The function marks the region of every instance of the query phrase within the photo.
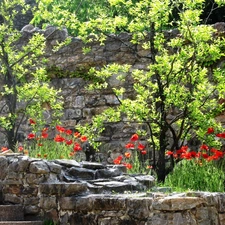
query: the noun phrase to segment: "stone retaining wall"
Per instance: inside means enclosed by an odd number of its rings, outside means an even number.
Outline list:
[[[154,187],[155,181],[151,175],[130,175],[126,174],[126,169],[122,166],[116,166],[85,162],[79,163],[72,160],[59,160],[49,161],[31,158],[20,155],[6,155],[0,157],[0,203],[22,205],[25,211],[25,217],[31,219],[35,219],[39,218],[44,219],[50,218],[59,224],[64,225],[123,225],[127,224],[136,225],[211,225],[221,225],[225,223],[225,193],[220,193],[198,192],[176,193],[163,193],[158,191],[163,189]],[[167,191],[171,190],[166,188]]]

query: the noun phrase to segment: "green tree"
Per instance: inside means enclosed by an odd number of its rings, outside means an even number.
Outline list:
[[[0,115],[0,122],[1,132],[5,135],[9,149],[14,149],[18,139],[18,132],[21,125],[29,118],[33,118],[38,125],[42,126],[47,123],[46,118],[50,124],[56,120],[62,107],[60,99],[57,97],[59,92],[49,85],[49,81],[45,69],[46,60],[43,56],[45,49],[45,42],[48,37],[44,37],[40,32],[35,32],[32,37],[28,38],[26,43],[20,44],[27,39],[23,37],[23,33],[15,29],[14,22],[18,13],[23,14],[29,9],[29,5],[26,4],[24,0],[11,0],[13,1],[2,0],[0,3],[0,14],[2,18],[2,22],[0,25],[0,73],[1,93],[0,98],[1,102]]]
[[[93,118],[93,124],[89,127],[90,135],[98,126],[102,132],[105,121],[131,121],[148,124],[148,143],[153,152],[153,166],[158,176],[158,180],[163,182],[167,173],[165,155],[167,149],[173,151],[180,148],[190,138],[197,137],[201,140],[209,141],[213,144],[218,145],[217,140],[210,140],[206,134],[207,128],[212,126],[219,130],[222,126],[214,119],[222,109],[222,105],[218,105],[218,100],[225,97],[225,73],[223,65],[218,66],[218,62],[224,55],[225,40],[212,26],[204,24],[200,18],[205,4],[205,0],[176,0],[172,1],[148,0],[133,1],[115,0],[109,0],[110,7],[117,9],[117,14],[112,16],[108,10],[104,11],[98,18],[89,20],[80,26],[79,33],[88,42],[88,34],[95,34],[102,43],[110,33],[118,33],[118,30],[126,30],[132,34],[131,47],[139,60],[148,60],[149,66],[144,70],[129,70],[129,66],[108,65],[101,70],[93,69],[89,71],[105,81],[92,85],[92,89],[111,88],[107,80],[112,74],[124,72],[133,78],[134,99],[125,98],[123,94],[126,90],[112,88],[120,103],[117,107],[108,109],[102,114]],[[135,50],[134,45],[140,45],[148,52],[142,56]],[[177,35],[170,38],[166,36],[171,26],[177,29]],[[178,16],[176,20],[171,19],[174,11],[178,11]],[[117,78],[123,81],[127,77],[123,74]],[[222,6],[223,1],[216,1],[218,6]]]

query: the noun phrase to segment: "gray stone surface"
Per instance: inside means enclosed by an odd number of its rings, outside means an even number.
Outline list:
[[[120,225],[124,224],[147,225],[179,225],[183,224],[194,225],[222,225],[225,221],[225,193],[197,192],[178,193],[164,192],[160,192],[160,188],[154,188],[154,177],[147,175],[131,175],[124,173],[122,168],[112,167],[111,165],[85,162],[78,163],[71,161],[59,160],[51,161],[31,159],[27,157],[15,155],[10,157],[4,156],[0,157],[0,164],[4,165],[4,176],[0,176],[1,204],[8,204],[19,205],[23,207],[26,218],[30,217],[35,218],[51,218],[56,222],[63,224],[89,225],[110,224]],[[97,178],[92,177],[92,175],[103,169],[105,173],[99,173]],[[83,176],[84,173],[91,174],[92,180],[89,176]],[[149,185],[154,190],[157,192],[150,192]],[[14,168],[21,168],[16,173]],[[69,180],[65,182],[65,174]],[[118,169],[119,174],[114,171]],[[75,180],[73,176],[78,176]],[[27,167],[27,171],[23,170]]]
[[[125,33],[113,35],[106,40],[105,45],[100,46],[98,42],[89,43],[86,47],[90,47],[91,51],[87,54],[83,54],[82,48],[86,45],[78,38],[73,37],[72,41],[69,45],[62,48],[58,52],[51,51],[57,41],[65,39],[68,35],[66,30],[59,30],[54,27],[50,26],[43,30],[27,25],[21,31],[23,36],[20,45],[26,44],[30,37],[37,31],[43,33],[47,36],[53,32],[53,34],[48,38],[46,56],[48,63],[49,71],[52,67],[51,78],[51,85],[58,89],[62,90],[61,94],[64,99],[64,103],[63,116],[61,120],[62,124],[69,128],[73,128],[78,124],[83,125],[91,120],[93,116],[100,113],[109,107],[113,107],[118,105],[119,101],[112,92],[111,88],[103,91],[88,91],[86,88],[91,81],[84,79],[89,70],[92,66],[100,68],[111,63],[128,64],[132,65],[130,71],[137,69],[147,70],[148,65],[152,61],[148,58],[149,52],[142,48],[142,44],[134,45],[130,42],[131,38],[131,34]],[[100,149],[100,153],[97,160],[107,163],[111,163],[115,158],[116,153],[124,151],[124,146],[131,136],[141,125],[133,123],[128,130],[127,125],[122,123],[111,123],[106,125],[107,129],[102,134],[98,141],[102,142]],[[117,73],[109,79],[110,87],[123,86],[126,91],[122,97],[128,97],[132,98],[134,93],[133,88],[133,81],[128,74],[124,74],[126,77],[125,82],[116,81]],[[57,78],[57,71],[58,69],[63,77],[64,71],[80,74],[80,77],[70,77]],[[30,128],[25,122],[19,131],[20,135],[26,137]],[[169,38],[177,36],[178,31],[176,30],[165,31],[165,36]],[[213,27],[224,33],[224,23],[219,23]],[[0,146],[5,145],[6,139],[0,133]],[[137,49],[137,53],[141,56],[138,60],[131,50],[133,48]],[[224,115],[220,115],[217,119],[225,124]],[[0,105],[5,104],[0,98]],[[170,119],[174,118],[174,115],[169,115]],[[122,42],[118,39],[122,37]]]

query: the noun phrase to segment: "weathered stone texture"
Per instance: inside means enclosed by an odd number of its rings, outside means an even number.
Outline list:
[[[91,51],[84,55],[82,49],[85,46],[80,38],[73,38],[70,44],[62,48],[57,52],[53,52],[52,49],[57,41],[64,40],[68,35],[65,29],[61,31],[49,25],[44,31],[27,24],[22,30],[22,37],[20,42],[20,46],[25,45],[34,32],[38,32],[43,33],[47,39],[46,57],[49,63],[47,67],[53,68],[51,85],[62,90],[61,94],[64,99],[64,104],[63,115],[61,120],[64,126],[74,129],[75,125],[90,122],[93,116],[100,113],[109,107],[118,105],[119,102],[110,89],[99,92],[100,91],[87,91],[86,88],[90,82],[81,78],[57,78],[57,76],[54,72],[54,68],[74,73],[79,72],[84,77],[92,66],[99,68],[110,63],[131,64],[132,68],[146,68],[148,61],[136,58],[132,51],[132,48],[136,48],[136,46],[130,43],[131,35],[127,33],[122,33],[118,35],[111,35],[106,41],[105,45],[102,46],[96,41],[89,43],[87,47],[90,47]],[[105,142],[101,147],[101,151],[108,155],[109,150],[113,152],[123,149],[125,143],[133,133],[135,129],[126,130],[126,133],[123,128],[124,124],[108,124],[106,129],[99,141]],[[111,78],[109,78],[110,86],[117,87],[124,86],[126,90],[125,96],[133,96],[132,81],[129,77],[125,82],[115,80],[116,74]],[[21,124],[21,128],[19,132],[21,137],[26,137],[30,130],[29,124]],[[112,160],[113,154],[109,157],[101,156],[101,159],[108,162]],[[4,146],[6,144],[6,140],[0,136],[0,145]],[[5,103],[3,103],[0,98],[0,105]],[[141,45],[137,48],[141,51]],[[122,38],[122,42],[118,39]]]
[[[57,78],[57,68],[61,73],[68,72],[82,74],[83,78],[92,66],[100,68],[111,63],[128,64],[132,65],[130,71],[137,69],[148,70],[148,66],[151,62],[150,52],[143,49],[141,44],[136,45],[131,43],[131,34],[123,33],[116,35],[112,35],[105,41],[105,45],[101,45],[96,41],[88,43],[86,47],[90,47],[90,53],[84,54],[82,49],[85,45],[81,39],[73,37],[71,42],[68,46],[62,47],[58,52],[53,52],[52,49],[57,41],[64,40],[68,35],[67,30],[59,30],[52,26],[48,26],[45,30],[41,30],[30,25],[26,25],[21,31],[22,35],[20,45],[25,45],[34,32],[38,32],[43,33],[47,39],[46,57],[48,60],[48,67],[53,69],[51,76],[51,84],[56,88],[62,90],[61,94],[64,99],[64,104],[63,115],[61,120],[63,125],[73,129],[78,124],[82,125],[91,121],[92,117],[100,113],[109,107],[117,106],[119,102],[110,89],[102,91],[87,91],[86,88],[90,82],[82,78]],[[142,125],[132,123],[133,126],[122,123],[110,123],[105,125],[105,129],[98,141],[102,141],[99,154],[95,156],[102,161],[110,163],[115,159],[117,153],[123,151],[125,144],[136,129],[141,128],[145,130],[148,129]],[[114,74],[109,80],[110,87],[124,87],[126,91],[122,97],[133,97],[133,80],[129,75],[123,83],[115,79],[118,74]],[[31,128],[27,124],[21,124],[21,128],[18,134],[22,137],[26,137]],[[177,29],[169,31],[165,31],[165,37],[169,39],[179,34]],[[225,31],[224,23],[218,23],[213,26],[221,32]],[[7,141],[0,135],[0,146],[5,145]],[[216,118],[224,123],[224,115],[221,115]],[[0,106],[5,103],[0,100]],[[137,54],[134,54],[134,49],[137,50]],[[53,71],[55,67],[56,72]],[[16,165],[13,167],[16,169]]]
[[[225,221],[225,194],[204,192],[173,193],[147,192],[145,191],[152,189],[155,183],[154,177],[150,176],[136,175],[129,176],[126,172],[126,168],[116,167],[112,169],[112,165],[103,165],[99,163],[89,163],[87,162],[79,163],[73,160],[55,160],[50,162],[45,160],[32,159],[24,156],[5,156],[0,157],[0,165],[4,171],[4,176],[0,176],[0,182],[1,204],[11,204],[22,205],[25,213],[25,217],[41,218],[45,219],[50,218],[59,224],[66,225],[66,224],[87,225],[111,224],[120,225],[126,224],[141,225],[213,225],[222,225]],[[14,168],[20,168],[16,173]],[[86,173],[92,175],[91,176],[82,175]],[[93,174],[99,175],[93,178]]]

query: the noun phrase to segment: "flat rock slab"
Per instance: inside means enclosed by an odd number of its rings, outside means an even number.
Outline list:
[[[127,183],[115,181],[109,181],[107,182],[96,182],[92,185],[100,186],[102,189],[103,190],[112,192],[110,191],[112,191],[120,193],[126,191],[131,191],[136,190],[136,189],[135,185],[130,184],[132,183]]]
[[[107,166],[105,166],[101,163],[89,162],[84,161],[80,163],[82,164],[81,165],[83,168],[96,170],[97,169],[103,169]]]
[[[61,159],[62,160],[58,159],[57,160],[53,160],[54,163],[59,164],[66,167],[81,167],[80,163],[76,162],[78,161],[73,160]]]
[[[200,206],[204,204],[206,204],[206,202],[204,199],[197,197],[180,197],[168,196],[168,197],[156,199],[155,200],[153,203],[153,209],[163,211],[183,211],[192,209]]]

